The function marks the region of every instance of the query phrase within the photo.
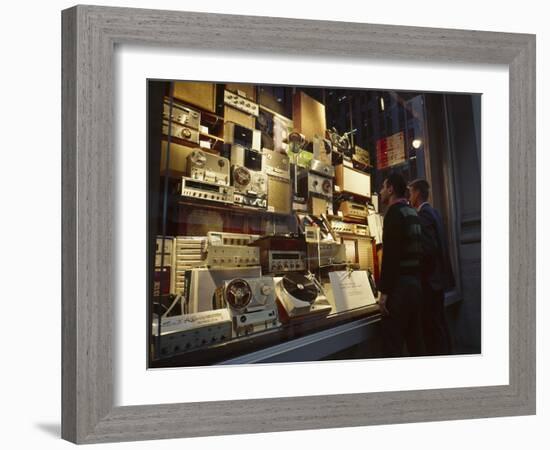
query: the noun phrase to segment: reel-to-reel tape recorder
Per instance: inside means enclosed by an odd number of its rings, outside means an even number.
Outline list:
[[[261,277],[257,278],[235,278],[224,282],[223,286],[217,289],[216,295],[221,298],[226,305],[232,318],[234,329],[237,336],[262,331],[280,326],[276,304],[274,280],[273,277]]]

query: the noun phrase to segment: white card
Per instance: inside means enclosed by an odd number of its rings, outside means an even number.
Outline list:
[[[376,301],[369,282],[367,271],[336,271],[328,273],[332,287],[333,297],[328,300],[332,302],[333,312],[341,312],[374,304]]]

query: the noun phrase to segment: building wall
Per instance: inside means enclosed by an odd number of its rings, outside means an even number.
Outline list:
[[[447,309],[449,325],[453,336],[455,352],[460,353],[481,352],[481,196],[479,123],[476,126],[476,118],[480,117],[480,102],[469,95],[448,94],[444,96],[426,95],[427,117],[429,133],[429,158],[433,195],[433,203],[442,213],[446,222],[455,277],[457,283],[456,290],[448,295],[450,304]]]

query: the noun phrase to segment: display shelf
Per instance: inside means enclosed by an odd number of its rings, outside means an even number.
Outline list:
[[[254,215],[269,218],[286,218],[291,217],[291,214],[274,212],[256,208],[237,205],[238,204],[226,204],[218,202],[212,202],[194,198],[190,199],[177,195],[175,201],[178,206],[200,207],[212,210],[221,211],[237,215]]]
[[[302,338],[307,337],[308,346],[316,337],[316,333],[319,338],[324,337],[326,333],[321,333],[333,328],[367,318],[375,319],[379,317],[379,306],[375,304],[321,318],[313,317],[309,320],[305,319],[300,322],[292,322],[282,325],[281,327],[233,339],[222,344],[207,347],[209,352],[205,352],[205,348],[198,349],[152,362],[150,368],[160,368],[189,366],[197,366],[213,364],[226,364],[234,358],[243,357],[257,351],[264,350],[286,343],[300,345]]]

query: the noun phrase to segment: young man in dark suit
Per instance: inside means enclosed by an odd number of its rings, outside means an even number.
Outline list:
[[[380,194],[381,202],[388,206],[384,215],[382,264],[379,285],[380,295],[379,304],[382,316],[381,323],[381,331],[385,356],[402,356],[405,342],[410,356],[417,356],[425,354],[422,339],[421,316],[421,290],[420,275],[421,253],[421,226],[415,209],[410,207],[405,196],[407,187],[406,182],[400,174],[391,174],[384,180]]]
[[[439,212],[428,203],[430,187],[429,183],[423,179],[417,179],[409,183],[410,203],[417,211],[422,228],[423,238],[423,254],[421,268],[422,295],[423,299],[422,321],[424,340],[428,355],[443,355],[452,353],[452,341],[445,317],[444,296],[445,290],[453,287],[455,283],[450,262],[447,240],[442,218]]]

